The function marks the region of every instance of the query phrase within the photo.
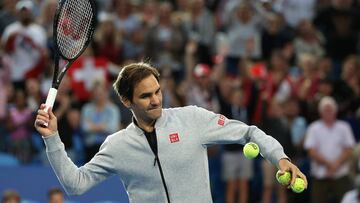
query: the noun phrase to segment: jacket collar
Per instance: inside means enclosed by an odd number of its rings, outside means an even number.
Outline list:
[[[163,128],[165,125],[166,121],[166,117],[167,117],[165,109],[162,109],[162,115],[156,120],[155,125],[155,129]],[[128,129],[134,130],[137,134],[142,134],[140,135],[144,134],[143,130],[136,124],[136,121],[134,117],[132,117],[132,122],[128,127]]]

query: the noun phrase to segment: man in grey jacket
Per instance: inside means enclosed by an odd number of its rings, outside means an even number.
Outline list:
[[[186,202],[207,203],[212,202],[210,190],[208,162],[207,155],[207,146],[214,144],[222,144],[237,143],[244,144],[251,141],[259,145],[262,156],[268,160],[282,171],[290,171],[293,175],[291,185],[295,182],[295,177],[301,177],[307,182],[305,175],[293,164],[289,160],[278,141],[266,134],[255,126],[249,126],[239,121],[228,119],[222,115],[217,114],[195,106],[166,109],[162,109],[162,95],[159,83],[159,74],[156,69],[145,63],[133,63],[123,68],[114,84],[114,88],[118,94],[123,104],[133,112],[133,122],[126,128],[108,136],[93,159],[79,169],[67,156],[57,130],[57,122],[51,108],[47,114],[44,110],[45,104],[41,104],[35,123],[35,127],[43,137],[46,147],[47,156],[59,180],[69,195],[81,194],[112,175],[119,175],[128,193],[131,203],[156,203],[163,202],[182,203]],[[48,122],[48,127],[41,125]]]

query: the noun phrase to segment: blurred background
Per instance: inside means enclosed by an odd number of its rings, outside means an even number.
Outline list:
[[[359,143],[360,135],[360,45],[359,40],[360,18],[360,0],[174,0],[170,1],[150,0],[97,0],[97,26],[93,41],[87,50],[72,66],[63,80],[59,89],[54,109],[59,122],[59,131],[69,156],[78,166],[83,165],[95,154],[106,136],[127,126],[131,121],[131,114],[120,102],[111,86],[122,66],[131,62],[142,61],[149,62],[160,71],[164,108],[188,105],[196,105],[251,125],[256,125],[280,142],[291,159],[308,176],[309,188],[301,194],[296,194],[275,182],[276,169],[260,157],[250,160],[243,158],[241,145],[214,146],[208,149],[212,195],[215,203],[294,203],[318,203],[357,202],[360,185]],[[47,160],[42,139],[33,126],[35,115],[40,104],[44,102],[52,80],[54,45],[52,41],[52,22],[58,0],[0,0],[0,193],[3,203],[20,200],[30,203],[51,202],[107,202],[128,202],[126,194],[120,181],[115,177],[103,183],[82,196],[74,198],[64,194]],[[102,127],[94,130],[95,125]]]

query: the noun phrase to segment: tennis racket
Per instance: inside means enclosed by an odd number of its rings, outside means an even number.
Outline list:
[[[45,109],[46,113],[50,107],[53,107],[56,97],[58,88],[64,75],[71,65],[83,52],[87,47],[91,40],[95,29],[96,19],[96,13],[95,2],[92,0],[60,0],[55,14],[53,28],[53,37],[55,48],[55,55],[54,60],[55,62],[52,86],[49,91],[45,105],[46,105]],[[66,62],[61,71],[59,67],[60,58],[66,61]]]

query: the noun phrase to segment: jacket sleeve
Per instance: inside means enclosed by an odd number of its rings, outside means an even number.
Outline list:
[[[259,145],[261,155],[272,163],[273,165],[278,166],[278,161],[283,158],[289,159],[284,152],[283,148],[277,140],[270,136],[265,134],[262,130],[255,126],[250,126],[244,123],[237,120],[228,119],[224,116],[220,114],[216,114],[210,111],[198,107],[194,107],[194,111],[196,119],[196,126],[202,126],[198,128],[201,142],[203,145],[222,144],[245,144],[249,142],[253,142]]]
[[[67,194],[72,195],[78,195],[82,194],[91,188],[95,185],[101,182],[109,177],[113,174],[111,167],[112,159],[111,153],[109,153],[110,143],[109,141],[105,141],[101,147],[99,152],[95,155],[91,161],[81,167],[77,167],[71,160],[67,155],[65,149],[64,145],[61,141],[60,137],[58,133],[43,138],[46,146],[46,152],[50,163],[58,179],[64,188]]]

